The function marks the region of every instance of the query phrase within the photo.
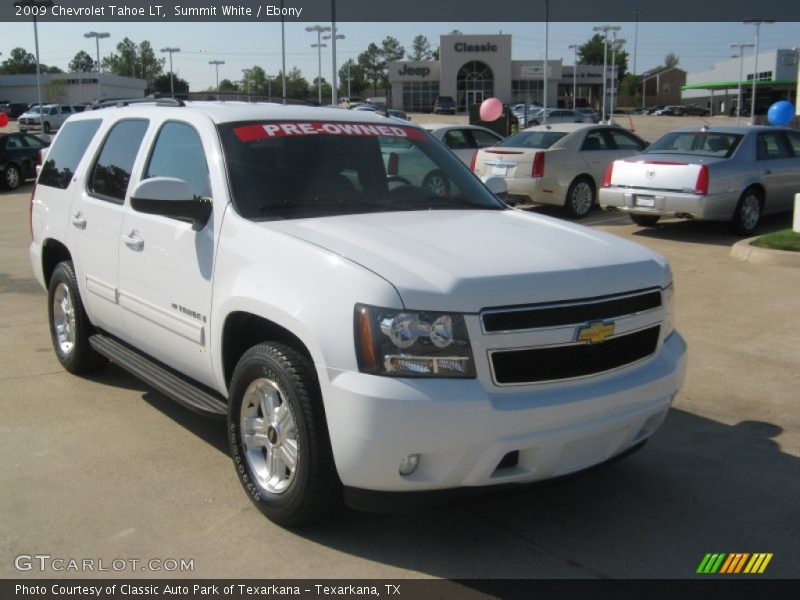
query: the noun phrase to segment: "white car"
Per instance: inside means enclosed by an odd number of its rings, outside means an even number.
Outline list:
[[[364,112],[282,105],[151,101],[82,113],[70,119],[56,136],[32,194],[30,259],[37,280],[48,291],[47,310],[56,358],[72,374],[101,369],[109,359],[192,411],[225,420],[235,471],[251,501],[273,521],[292,526],[322,517],[342,499],[362,508],[369,501],[456,488],[530,482],[575,472],[639,448],[658,429],[684,379],[687,347],[674,326],[672,272],[658,254],[612,235],[512,209],[492,195],[505,187],[499,178],[482,184],[453,154],[418,127]],[[390,176],[383,156],[399,146],[432,162],[450,182],[448,193],[440,196],[407,180],[405,167],[417,161],[398,159]],[[103,385],[94,386],[101,404]]]
[[[22,132],[41,129],[42,133],[47,134],[60,128],[67,118],[79,112],[73,105],[67,105],[50,104],[42,106],[41,113],[38,105],[33,107],[23,114],[18,119],[18,129]]]
[[[476,150],[496,145],[503,140],[502,136],[489,129],[480,126],[432,123],[425,123],[420,126],[427,130],[435,137],[443,142],[465,165],[469,165]]]
[[[506,200],[510,202],[526,202],[564,206],[571,217],[580,218],[586,216],[595,204],[606,167],[615,160],[639,153],[647,146],[646,142],[628,131],[616,126],[572,124],[564,123],[529,128],[507,138],[495,146],[477,151],[472,167],[477,176],[485,177],[495,176],[504,178],[508,189]]]

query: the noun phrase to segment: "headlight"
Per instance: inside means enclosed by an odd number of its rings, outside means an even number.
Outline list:
[[[665,339],[675,330],[675,313],[674,290],[674,282],[671,282],[667,287],[662,290],[662,294],[664,309],[665,307],[664,334],[663,339]]]
[[[355,338],[359,369],[363,372],[379,375],[409,377],[445,377],[468,378],[475,377],[474,361],[463,315],[457,314],[389,309],[359,304],[355,308]]]

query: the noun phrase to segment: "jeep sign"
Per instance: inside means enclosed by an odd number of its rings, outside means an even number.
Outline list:
[[[409,67],[406,63],[397,73],[402,76],[414,76],[427,77],[431,72],[430,68],[426,67]]]

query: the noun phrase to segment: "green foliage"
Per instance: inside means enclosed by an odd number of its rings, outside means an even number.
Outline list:
[[[165,73],[152,80],[152,87],[153,91],[163,94],[170,94],[171,89],[170,84],[170,73]],[[174,93],[187,93],[189,90],[189,86],[188,82],[177,75],[174,75]]]
[[[83,50],[77,52],[69,64],[68,69],[71,72],[92,72],[96,70],[95,66],[95,62],[87,52]]]
[[[412,51],[408,58],[413,61],[424,61],[431,60],[433,54],[430,43],[425,35],[419,34],[412,39]]]
[[[359,97],[361,93],[367,86],[364,71],[361,65],[356,63],[353,59],[349,59],[339,70],[339,96],[348,96],[348,66],[351,79],[349,88],[351,97]]]
[[[228,79],[222,79],[219,83],[219,92],[237,92],[241,89],[237,84]]]
[[[0,74],[36,74],[36,59],[34,55],[19,46],[11,50],[7,59],[0,64]],[[53,66],[48,66],[44,64],[40,64],[40,73],[60,73],[64,72],[60,68]]]
[[[665,68],[669,68],[676,67],[679,63],[679,57],[673,52],[669,52],[665,57],[664,62]]]
[[[164,67],[167,59],[163,57],[157,57],[149,41],[144,40],[138,45],[126,37],[116,47],[117,51],[102,59],[103,69],[115,75],[145,79],[148,83],[148,88],[155,88],[155,80],[164,73]]]
[[[300,99],[308,99],[311,94],[308,81],[303,77],[301,71],[296,67],[292,67],[288,72],[286,76],[287,94],[287,98]],[[272,82],[273,96],[278,97],[282,96],[282,73],[279,73]]]
[[[579,64],[592,65],[603,65],[604,36],[598,33],[596,33],[585,43],[578,47],[578,60]],[[628,58],[628,53],[625,49],[617,50],[615,58],[619,80],[623,79],[627,70]],[[610,68],[612,60],[611,38],[609,38],[608,50],[606,58]]]

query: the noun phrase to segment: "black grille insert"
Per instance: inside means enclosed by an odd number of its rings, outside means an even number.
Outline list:
[[[512,331],[566,325],[614,318],[657,308],[661,306],[661,294],[658,289],[640,294],[622,297],[618,297],[589,302],[581,301],[567,304],[534,306],[517,310],[487,313],[482,316],[485,332]]]
[[[541,382],[586,376],[614,369],[637,361],[651,355],[655,352],[659,336],[659,325],[613,338],[602,343],[559,346],[519,350],[497,351],[491,354],[495,383],[503,385]]]

